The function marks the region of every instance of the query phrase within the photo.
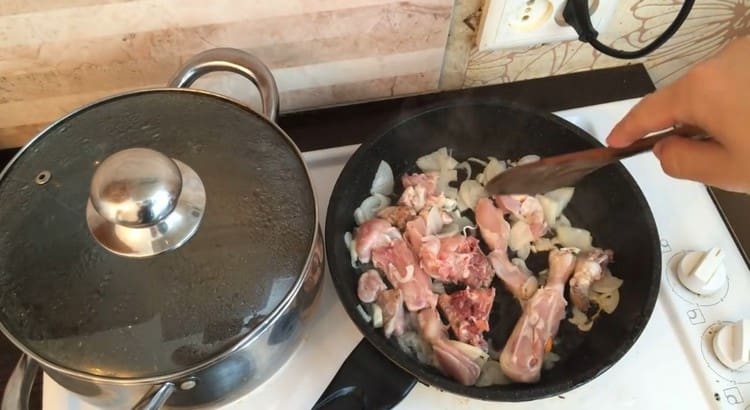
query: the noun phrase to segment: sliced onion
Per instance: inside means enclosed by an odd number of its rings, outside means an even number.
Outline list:
[[[528,247],[530,243],[533,239],[533,235],[528,224],[524,221],[520,220],[515,222],[511,228],[509,236],[509,245],[510,249],[517,252],[524,247]]]
[[[601,279],[594,282],[591,286],[591,290],[598,293],[611,293],[619,289],[623,282],[623,280],[609,274],[610,275],[603,275]]]
[[[364,320],[368,323],[370,322],[372,318],[371,317],[365,310],[362,306],[358,304],[356,307],[357,310]]]
[[[498,362],[493,357],[493,360],[488,360],[482,368],[480,375],[475,384],[478,387],[485,387],[495,385],[505,385],[513,383],[503,372]]]
[[[568,226],[568,227],[572,226],[571,222],[569,220],[564,214],[561,214],[558,220],[556,221],[555,226],[559,227]]]
[[[475,226],[474,222],[470,219],[466,217],[461,216],[454,221],[458,226],[459,230],[463,231],[465,227],[473,227]]]
[[[441,231],[443,227],[443,223],[441,213],[438,207],[432,207],[427,215],[426,228],[426,236],[434,235]]]
[[[536,197],[539,201],[542,207],[546,223],[550,226],[554,226],[556,222],[558,217],[562,211],[559,205],[559,203],[543,195],[537,195]]]
[[[443,192],[444,196],[448,199],[452,200],[456,207],[457,206],[458,190],[457,188],[456,188],[448,186]]]
[[[518,258],[514,258],[510,261],[524,272],[528,274],[533,274],[526,265],[525,260]]]
[[[531,250],[531,246],[528,242],[519,249],[516,252],[517,257],[523,259],[523,260],[527,259],[530,254]]]
[[[539,161],[541,158],[537,155],[532,154],[524,156],[517,161],[517,165],[522,165]]]
[[[466,180],[461,183],[459,190],[459,198],[463,201],[467,208],[473,210],[476,206],[477,202],[482,198],[489,196],[481,184],[474,180]]]
[[[475,157],[469,157],[467,161],[476,163],[484,167],[486,167],[488,164],[489,163],[485,161]]]
[[[534,241],[531,247],[533,252],[542,252],[551,250],[556,248],[555,241],[549,238],[541,237]]]
[[[583,251],[588,250],[592,247],[592,237],[589,231],[583,229],[565,226],[559,226],[556,230],[559,241],[563,246],[577,248]]]
[[[355,210],[354,215],[355,222],[359,225],[374,217],[381,210],[390,205],[390,200],[387,196],[377,193],[367,198],[361,203],[360,207]]]
[[[479,173],[476,177],[476,181],[483,185],[486,185],[487,181],[484,173]]]
[[[459,195],[457,198],[457,209],[461,212],[463,212],[470,208],[468,208],[468,207],[463,200],[460,195],[460,191],[459,190]]]
[[[486,362],[489,358],[489,355],[479,348],[472,345],[461,342],[454,340],[447,340],[447,343],[449,343],[468,357],[477,364],[480,368],[483,367]]]
[[[375,304],[372,304],[372,317],[373,327],[375,328],[379,328],[383,326],[383,314],[382,310],[379,305]]]
[[[553,352],[551,351],[546,353],[543,357],[543,366],[545,370],[548,370],[554,367],[555,364],[560,360],[560,356]]]
[[[356,248],[356,240],[353,240],[351,232],[346,232],[344,236],[344,240],[347,247],[350,253],[351,263],[352,267],[356,268],[357,266],[358,256]]]
[[[453,198],[448,198],[447,196],[443,199],[442,204],[442,208],[445,210],[450,212],[457,208],[457,201]],[[454,190],[456,189],[454,188],[450,188]]]
[[[605,294],[594,294],[590,299],[595,302],[604,311],[609,314],[613,313],[619,303],[620,297],[619,290],[614,290],[613,292]]]
[[[573,196],[576,188],[570,187],[564,187],[545,193],[544,196],[557,203],[559,207],[561,212],[566,208]]]
[[[438,238],[442,238],[451,237],[457,235],[461,230],[456,222],[452,222],[452,223],[443,226],[442,230],[436,235]]]
[[[494,158],[492,158],[486,167],[484,171],[484,176],[485,184],[493,178],[506,170],[507,167],[504,161],[502,162]]]
[[[460,163],[456,166],[457,171],[459,169],[464,169],[464,170],[467,174],[466,179],[471,179],[472,175],[472,171],[471,166],[468,162],[465,161]]]
[[[436,184],[436,188],[438,193],[445,192],[446,189],[449,188],[449,183],[457,180],[457,171],[454,169],[450,170],[441,170],[438,177]]]
[[[417,160],[417,165],[423,172],[447,170],[455,169],[458,163],[455,159],[450,156],[446,147],[443,147],[429,154],[421,157]]]
[[[581,312],[580,310],[573,306],[572,311],[572,316],[569,320],[570,323],[577,326],[580,330],[586,332],[590,330],[593,325],[593,321],[588,318],[585,313]]]
[[[437,294],[445,294],[446,292],[444,286],[445,285],[441,282],[436,280],[432,282],[432,291]]]
[[[386,161],[381,161],[379,165],[372,183],[370,191],[371,194],[378,194],[386,196],[393,194],[394,182],[394,176],[390,166]]]

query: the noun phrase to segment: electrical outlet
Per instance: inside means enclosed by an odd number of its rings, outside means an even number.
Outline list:
[[[477,46],[480,51],[525,47],[536,45],[578,39],[578,34],[563,20],[562,13],[566,0],[485,0],[477,41]],[[619,2],[612,0],[591,0],[590,5],[592,24],[597,31],[603,32],[611,21]]]

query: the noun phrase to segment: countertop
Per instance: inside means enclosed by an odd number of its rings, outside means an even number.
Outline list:
[[[361,142],[370,135],[384,130],[391,125],[384,122],[385,111],[398,107],[402,119],[406,119],[422,110],[450,102],[469,100],[506,99],[533,106],[546,111],[554,111],[643,96],[655,88],[644,67],[639,64],[491,86],[390,99],[350,105],[283,114],[279,120],[279,124],[303,151],[318,149]],[[750,249],[750,220],[744,217],[743,210],[750,209],[750,197],[716,190],[710,190],[742,249]],[[4,337],[0,337],[0,376],[3,390],[21,352]],[[41,383],[37,382],[32,394],[32,409],[41,409]],[[326,132],[326,125],[336,121],[339,130],[343,124],[352,131],[345,134]],[[0,150],[0,165],[4,165],[18,150]],[[361,113],[367,113],[366,122],[362,121]]]

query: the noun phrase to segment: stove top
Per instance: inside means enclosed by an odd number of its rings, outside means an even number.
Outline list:
[[[664,270],[658,302],[647,328],[631,350],[609,370],[589,383],[564,395],[527,403],[504,403],[502,408],[533,409],[599,408],[605,402],[609,408],[713,408],[750,409],[750,372],[731,371],[718,360],[713,347],[713,341],[720,329],[734,329],[725,326],[750,316],[750,304],[744,302],[750,286],[750,274],[742,254],[708,191],[700,184],[672,179],[663,174],[654,156],[647,154],[625,160],[624,164],[637,180],[653,211],[661,238]],[[308,409],[313,405],[348,355],[363,338],[345,314],[327,275],[317,316],[302,345],[280,371],[257,390],[221,409],[261,408],[266,409]],[[706,251],[713,248],[723,250],[726,279],[712,296],[697,296],[686,289],[677,277],[676,266],[688,251]],[[326,209],[330,192],[342,167],[358,145],[354,144],[305,152],[304,157],[310,167],[322,210]],[[630,99],[556,112],[601,140],[612,126],[638,99]],[[402,409],[418,409],[497,408],[497,403],[477,401],[453,395],[418,383],[395,408]],[[91,409],[44,376],[44,407],[52,409]]]

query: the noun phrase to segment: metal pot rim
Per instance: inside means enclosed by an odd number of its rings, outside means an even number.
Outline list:
[[[12,342],[22,352],[41,364],[43,368],[48,368],[65,375],[92,382],[122,385],[136,385],[157,384],[181,379],[214,364],[251,343],[274,323],[292,302],[298,293],[310,271],[316,243],[323,240],[320,230],[317,193],[312,188],[314,215],[314,233],[304,266],[293,286],[269,315],[249,333],[221,352],[197,364],[182,370],[158,376],[131,378],[119,378],[95,375],[67,368],[39,356],[18,340],[0,320],[0,332]],[[302,163],[308,181],[312,187],[312,180],[310,171],[298,147],[283,129],[265,115],[230,97],[212,91],[175,87],[156,87],[132,90],[104,97],[79,107],[53,122],[25,144],[13,157],[4,169],[0,171],[0,184],[17,159],[21,157],[29,147],[42,138],[53,128],[63,123],[69,118],[81,112],[116,99],[137,95],[164,92],[178,92],[199,94],[222,100],[242,109],[252,115],[260,116],[267,124],[278,132],[292,148]]]

